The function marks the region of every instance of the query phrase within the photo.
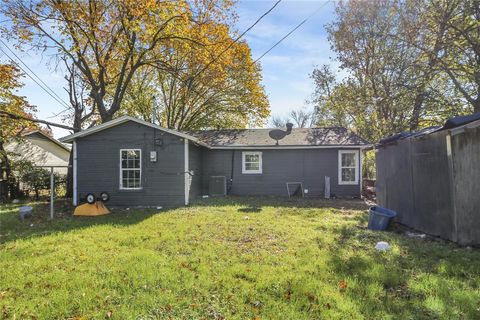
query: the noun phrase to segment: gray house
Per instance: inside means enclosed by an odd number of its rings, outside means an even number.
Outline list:
[[[109,192],[112,205],[127,206],[173,206],[188,205],[191,198],[202,195],[270,195],[287,196],[289,192],[300,191],[305,196],[323,196],[325,191],[325,176],[330,178],[330,194],[341,197],[360,197],[361,190],[362,149],[368,147],[368,143],[356,135],[343,128],[272,129],[211,130],[195,132],[179,132],[127,116],[119,118],[60,139],[61,142],[73,143],[74,205],[88,193],[98,194],[104,191]]]

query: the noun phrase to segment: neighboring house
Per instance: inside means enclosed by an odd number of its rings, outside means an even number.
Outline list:
[[[402,133],[382,140],[376,147],[376,191],[378,204],[397,211],[397,221],[420,231],[464,244],[480,244],[480,217],[479,213],[480,203],[480,113],[469,116],[456,117],[447,121],[444,126],[428,128],[416,133]]]
[[[44,167],[49,166],[60,166],[54,169],[54,172],[63,175],[67,175],[67,167],[69,162],[70,148],[57,140],[43,133],[39,130],[35,131],[27,132],[21,136],[21,139],[10,142],[5,146],[5,150],[11,154],[12,159],[17,160],[29,160],[36,166],[40,166]]]
[[[165,128],[127,116],[119,118],[60,139],[63,142],[73,143],[74,167],[74,204],[78,203],[88,193],[98,194],[106,190],[111,196],[110,204],[124,206],[172,206],[187,205],[192,197],[209,194],[254,195],[272,195],[287,196],[286,182],[301,182],[306,196],[323,196],[325,176],[330,177],[330,193],[337,196],[360,197],[362,149],[368,146],[367,142],[343,128],[321,128],[280,130],[274,129],[214,130],[186,133]]]

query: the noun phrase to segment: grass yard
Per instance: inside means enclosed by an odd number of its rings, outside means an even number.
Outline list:
[[[407,237],[400,232],[373,232],[366,229],[367,213],[365,205],[358,201],[289,200],[273,198],[226,198],[202,200],[191,207],[172,210],[131,210],[117,211],[111,215],[97,218],[61,216],[52,221],[47,220],[47,204],[36,204],[34,217],[23,222],[17,218],[17,205],[0,206],[0,318],[9,319],[311,319],[480,319],[480,251],[437,241]],[[377,241],[388,241],[393,249],[385,253],[377,252],[374,248]]]

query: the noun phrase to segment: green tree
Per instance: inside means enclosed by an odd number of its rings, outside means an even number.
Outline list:
[[[31,118],[35,111],[35,107],[27,103],[25,98],[18,95],[16,91],[23,85],[20,82],[21,73],[13,64],[0,64],[0,180],[7,182],[8,188],[7,193],[1,195],[6,198],[12,194],[12,190],[14,190],[15,182],[12,174],[11,161],[3,146],[12,139],[19,139],[22,132],[27,129],[38,128],[35,124],[29,121],[20,119],[12,120],[10,115],[18,116],[26,119]]]
[[[436,61],[439,70],[446,74],[465,100],[470,104],[475,112],[480,112],[480,4],[478,0],[437,0],[426,2],[425,9],[426,13],[422,19],[424,23],[416,30],[421,34],[424,41],[417,45],[425,54],[433,57]]]
[[[332,124],[345,126],[357,132],[370,141],[375,141],[390,134],[407,130],[416,130],[423,127],[442,123],[446,117],[471,111],[472,107],[463,103],[459,90],[447,75],[439,69],[437,57],[442,51],[443,42],[440,37],[426,37],[425,33],[418,33],[420,27],[430,13],[428,9],[411,0],[403,1],[384,0],[380,1],[353,1],[345,3],[341,2],[337,5],[334,22],[327,26],[329,38],[341,68],[347,76],[339,80],[328,67],[315,68],[311,76],[316,86],[312,99],[320,124]],[[430,49],[429,53],[421,47],[427,43]]]

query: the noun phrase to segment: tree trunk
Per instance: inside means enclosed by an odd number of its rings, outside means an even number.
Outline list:
[[[414,105],[412,113],[412,116],[410,120],[409,131],[414,131],[418,130],[420,120],[420,116],[423,105],[425,99],[425,95],[423,91],[422,93],[417,94],[415,98]]]
[[[67,171],[66,186],[66,198],[72,198],[73,196],[73,146],[72,144],[72,149],[70,153],[68,167]],[[74,133],[81,131],[82,121],[82,116],[83,108],[75,108],[74,121],[73,126],[74,130]]]
[[[72,198],[73,196],[73,147],[72,150],[70,153],[68,167],[67,171],[66,184],[66,198]]]
[[[7,155],[5,150],[4,149],[4,144],[2,139],[0,139],[0,156],[1,154],[0,163],[0,177],[5,178],[6,189],[6,193],[4,195],[2,192],[2,200],[7,201],[11,198],[9,195],[12,194],[11,175],[11,169],[10,162]]]
[[[6,154],[4,153],[3,144],[3,140],[0,140],[0,178],[1,182],[0,187],[1,188],[0,193],[0,201],[3,202],[8,200],[8,190],[6,186],[7,177],[6,172],[6,167],[5,163],[6,159]]]
[[[474,111],[472,112],[476,113],[479,113],[480,111],[480,96],[474,101],[473,105]]]

